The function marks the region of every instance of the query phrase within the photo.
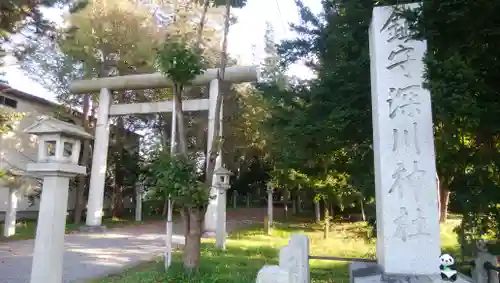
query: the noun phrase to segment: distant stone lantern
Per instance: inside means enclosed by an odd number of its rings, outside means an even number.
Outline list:
[[[86,174],[86,167],[78,165],[82,139],[90,139],[94,138],[81,127],[49,117],[41,117],[36,123],[24,130],[24,132],[38,136],[38,159],[36,163],[30,163],[26,166],[28,172],[43,179],[43,183],[34,250],[30,283],[62,283],[65,226],[70,178],[80,174]]]
[[[225,249],[226,233],[226,211],[227,195],[227,191],[230,187],[230,177],[234,174],[230,171],[222,167],[218,167],[214,172],[214,178],[216,178],[216,182],[215,182],[218,194],[217,199],[217,215],[216,219],[217,223],[216,228],[216,246],[219,248]]]
[[[233,174],[232,172],[222,167],[220,167],[214,171],[214,175],[217,181],[218,187],[228,190],[230,186],[230,178]]]

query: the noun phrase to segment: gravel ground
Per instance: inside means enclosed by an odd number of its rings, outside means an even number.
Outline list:
[[[92,234],[78,233],[65,235],[64,274],[64,282],[77,282],[97,278],[119,272],[127,267],[136,265],[142,262],[151,260],[164,253],[165,241],[165,222],[157,222],[133,227],[111,229],[105,233],[99,234]],[[34,242],[33,240],[24,240],[20,241],[0,243],[0,283],[24,283],[29,282]],[[228,219],[227,229],[230,231],[238,227],[244,226],[253,222],[262,221],[266,210],[253,208],[233,211],[228,211],[227,215]],[[180,223],[174,223],[174,229],[173,243],[179,245],[183,243],[183,238],[180,234],[182,228]]]

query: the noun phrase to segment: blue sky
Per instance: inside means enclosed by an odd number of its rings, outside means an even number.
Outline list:
[[[228,49],[231,56],[239,59],[240,64],[253,64],[258,63],[264,58],[263,41],[266,20],[273,25],[275,32],[275,37],[277,41],[284,39],[294,37],[293,33],[288,30],[288,23],[293,22],[298,22],[299,18],[298,11],[296,6],[294,0],[249,0],[247,5],[243,9],[239,9],[234,11],[238,18],[238,23],[231,27],[229,36]],[[27,78],[25,74],[14,65],[4,68],[6,72],[6,77],[12,87],[50,100],[54,100],[54,95],[43,87]],[[296,75],[303,77],[308,77],[313,74],[304,66],[297,64],[290,69],[290,73]],[[304,0],[304,4],[310,7],[312,11],[318,13],[321,9],[320,0]],[[50,11],[50,18],[56,18],[61,11]],[[251,49],[254,44],[256,46],[255,51]]]

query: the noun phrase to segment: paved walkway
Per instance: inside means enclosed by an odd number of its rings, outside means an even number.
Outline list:
[[[163,254],[165,245],[165,221],[133,227],[111,229],[105,233],[99,234],[90,234],[78,233],[65,235],[64,274],[64,282],[77,282],[97,278],[120,271],[129,266],[135,265],[141,262],[151,260]],[[0,243],[0,283],[24,283],[29,282],[34,241],[32,240],[19,241]],[[265,209],[256,208],[228,211],[228,231],[255,222],[261,222],[265,214]],[[173,242],[178,245],[183,244],[183,240],[181,223],[174,223],[174,230]]]

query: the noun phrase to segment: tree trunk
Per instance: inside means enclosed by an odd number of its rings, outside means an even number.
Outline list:
[[[329,214],[332,218],[335,214],[333,207],[333,204],[331,203],[329,203]]]
[[[320,206],[320,202],[318,201],[314,203],[315,213],[315,217],[316,223],[319,223],[321,220]]]
[[[167,215],[168,207],[168,200],[165,200],[165,201],[162,211],[162,216],[166,216]]]
[[[124,169],[125,165],[124,155],[125,147],[124,143],[125,131],[123,117],[119,116],[117,119],[115,138],[116,143],[114,147],[117,152],[115,152],[117,158],[115,160],[115,180],[114,182],[112,200],[113,200],[112,209],[112,217],[120,218],[123,214],[123,195],[125,178],[125,174],[126,174]],[[123,103],[124,101],[123,97],[124,93],[122,91],[120,96],[119,102]]]
[[[288,211],[287,200],[284,200],[284,220],[287,221],[288,219]]]
[[[177,117],[177,126],[179,142],[179,146],[180,152],[183,156],[187,158],[188,156],[187,138],[187,134],[185,126],[184,114],[182,108],[183,101],[182,100],[182,86],[176,85],[174,87],[174,97],[176,109]]]
[[[288,219],[288,205],[289,195],[290,195],[288,191],[285,189],[283,193],[284,212],[284,218],[286,222]]]
[[[439,201],[440,205],[439,208],[440,218],[440,222],[443,223],[447,220],[448,213],[448,209],[450,197],[450,191],[449,191],[447,182],[444,181],[446,180],[440,180],[439,185]]]
[[[186,246],[187,236],[189,234],[190,226],[190,217],[189,212],[187,208],[182,208],[180,211],[180,213],[183,225],[183,234],[185,238],[185,244]]]
[[[184,248],[184,268],[191,272],[195,270],[199,266],[200,262],[201,252],[200,254],[201,242],[201,234],[203,219],[204,214],[202,209],[197,208],[190,208],[189,211],[189,230],[188,234],[186,238],[186,244]]]
[[[330,217],[328,207],[328,205],[326,201],[324,203],[324,239],[328,239],[329,237],[329,232],[330,220],[329,222]]]
[[[206,18],[206,14],[207,14],[210,2],[210,0],[205,0],[203,7],[203,9],[200,20],[198,29],[197,34],[196,46],[199,47],[202,41],[202,36],[205,24]]]
[[[83,211],[85,207],[85,201],[84,197],[87,183],[87,175],[82,174],[78,176],[78,185],[75,194],[74,222],[74,223],[77,224],[81,223]],[[90,133],[90,125],[88,120],[90,112],[90,95],[86,94],[84,98],[83,106],[82,121],[82,126],[86,131]],[[82,144],[83,150],[82,157],[80,165],[88,169],[90,158],[91,151],[90,144],[90,140],[85,139]]]

